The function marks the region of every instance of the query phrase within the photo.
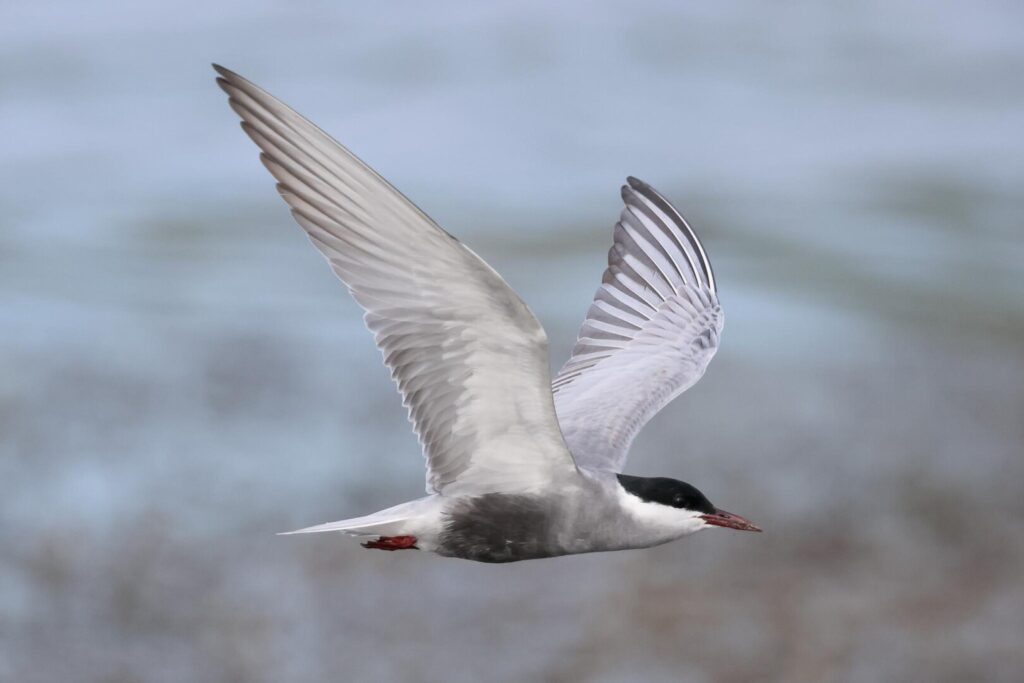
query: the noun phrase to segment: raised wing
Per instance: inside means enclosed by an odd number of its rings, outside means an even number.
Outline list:
[[[546,334],[529,309],[493,269],[435,223],[368,166],[310,122],[266,92],[231,71],[215,66],[232,108],[241,117],[243,129],[262,151],[261,160],[278,182],[277,187],[296,220],[366,312],[364,317],[402,394],[427,460],[427,490],[440,493],[518,490],[543,484],[560,473],[575,472],[575,465],[562,440],[555,415],[549,381]]]
[[[556,408],[564,438],[580,467],[620,472],[635,435],[662,407],[699,380],[716,351],[724,322],[711,265],[696,234],[669,202],[646,183],[631,177],[621,191],[625,206],[617,223],[606,269],[571,356],[552,383]]]

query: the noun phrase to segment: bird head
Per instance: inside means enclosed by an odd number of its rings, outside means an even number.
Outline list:
[[[638,498],[651,514],[673,518],[678,517],[680,522],[686,524],[690,533],[707,527],[714,526],[738,530],[759,532],[763,531],[750,521],[740,516],[715,507],[697,488],[685,482],[669,478],[657,477],[653,478],[632,476],[619,474],[617,478],[627,493]]]

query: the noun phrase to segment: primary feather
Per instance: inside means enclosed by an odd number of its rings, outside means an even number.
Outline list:
[[[608,265],[571,355],[552,383],[559,422],[566,442],[581,467],[620,472],[636,434],[661,409],[700,378],[717,349],[724,322],[711,265],[696,234],[668,201],[647,184],[631,177],[621,191],[625,205],[614,231],[614,241],[608,256]]]
[[[462,491],[511,491],[542,485],[559,475],[576,471],[559,431],[550,390],[546,335],[535,317],[510,287],[483,260],[441,228],[362,161],[298,113],[247,80],[222,67],[215,67],[234,111],[241,117],[243,129],[262,151],[261,160],[278,182],[278,189],[296,220],[366,312],[364,318],[399,388],[427,460],[427,491],[454,495]]]

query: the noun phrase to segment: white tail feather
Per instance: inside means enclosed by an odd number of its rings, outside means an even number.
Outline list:
[[[400,535],[410,520],[421,515],[424,510],[424,502],[431,498],[430,497],[411,501],[365,516],[321,524],[286,532],[282,532],[277,535],[287,535],[338,531],[352,535]]]

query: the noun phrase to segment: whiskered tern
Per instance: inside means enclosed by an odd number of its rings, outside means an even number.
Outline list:
[[[624,207],[615,228],[606,269],[571,356],[552,382],[549,371],[547,337],[537,319],[507,283],[482,259],[439,226],[361,160],[291,108],[241,76],[215,64],[224,91],[294,217],[365,312],[364,318],[402,395],[426,458],[428,496],[361,517],[314,526],[289,533],[341,532],[370,538],[362,545],[385,550],[416,549],[482,562],[507,562],[587,552],[643,548],[662,544],[710,527],[761,531],[748,520],[715,507],[695,486],[673,479],[630,476],[621,472],[634,437],[653,415],[699,380],[717,350],[724,321],[712,267],[700,240],[678,211],[652,187],[631,176],[621,191]]]

